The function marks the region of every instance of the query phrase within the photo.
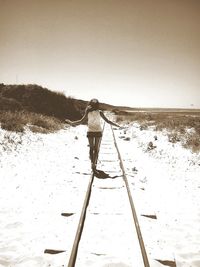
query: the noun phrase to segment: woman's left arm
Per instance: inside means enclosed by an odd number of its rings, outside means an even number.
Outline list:
[[[100,111],[100,114],[103,119],[108,123],[114,126],[119,127],[121,126],[119,125],[118,124],[111,121],[106,117],[102,111]]]

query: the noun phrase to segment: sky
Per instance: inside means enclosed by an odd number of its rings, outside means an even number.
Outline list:
[[[200,63],[200,0],[81,0],[0,0],[0,83],[11,84],[37,84],[55,91],[64,92],[66,96],[72,96],[80,99],[89,100],[96,97],[102,102],[117,105],[127,105],[133,107],[200,108],[200,81],[199,77]]]

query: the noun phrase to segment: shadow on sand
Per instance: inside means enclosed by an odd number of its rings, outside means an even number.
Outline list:
[[[106,178],[114,179],[122,176],[119,175],[111,176],[107,173],[103,172],[105,171],[99,170],[97,168],[97,171],[96,169],[94,173],[95,177],[96,177],[100,179],[108,179]]]

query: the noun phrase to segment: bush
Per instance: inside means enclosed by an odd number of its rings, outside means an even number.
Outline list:
[[[1,128],[8,131],[21,132],[25,131],[24,130],[24,125],[20,124],[17,122],[10,121],[5,123],[1,123]]]
[[[194,152],[199,152],[200,150],[200,136],[197,134],[193,133],[193,134],[187,136],[186,140],[184,144],[184,147],[187,148],[191,149]]]
[[[168,134],[168,141],[174,143],[181,141],[184,145],[184,147],[188,148],[195,152],[200,151],[200,112],[195,111],[193,112],[151,112],[153,113],[147,112],[131,112],[127,115],[121,113],[121,112],[117,111],[117,118],[117,122],[121,121],[138,122],[141,130],[147,129],[149,125],[150,126],[154,125],[156,131],[161,131],[165,129],[172,133]],[[193,129],[192,133],[187,134],[187,129]]]
[[[180,135],[177,133],[170,133],[172,134],[168,134],[168,141],[172,143],[180,142],[181,140]]]
[[[11,110],[12,104],[23,110],[31,112],[38,113],[49,116],[53,116],[56,118],[64,120],[65,118],[69,118],[73,120],[79,119],[82,116],[76,105],[76,100],[72,99],[73,98],[67,97],[61,93],[54,92],[40,86],[32,84],[26,85],[2,85],[1,83],[0,90],[0,97],[5,101],[10,101],[9,110]],[[1,110],[6,110],[1,107],[0,107]],[[14,110],[18,110],[15,107]]]
[[[54,92],[40,86],[32,84],[26,85],[5,85],[1,83],[0,86],[0,119],[1,127],[6,130],[10,131],[23,132],[24,130],[24,126],[28,124],[30,129],[36,132],[41,132],[45,133],[59,130],[63,126],[61,122],[62,121],[67,118],[74,120],[80,119],[82,115],[81,111],[85,106],[86,102],[77,100],[67,97],[61,93]]]
[[[16,100],[3,97],[0,97],[0,110],[15,111],[23,110],[22,109],[22,105],[17,101]]]
[[[46,116],[39,114],[27,112],[14,112],[16,113],[10,112],[0,112],[0,115],[1,127],[6,130],[11,131],[19,132],[23,132],[24,130],[25,125],[26,125],[32,130],[35,132],[45,132],[43,133],[53,132],[59,130],[63,127],[63,125],[61,121],[52,117]]]
[[[6,112],[0,112],[0,114],[1,128],[10,131],[23,132],[24,128],[24,126],[26,123],[26,121],[22,115],[21,117],[21,112],[13,112],[10,111]]]

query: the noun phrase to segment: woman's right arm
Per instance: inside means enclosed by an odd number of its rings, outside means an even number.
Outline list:
[[[72,125],[70,126],[75,126],[80,124],[86,121],[88,113],[88,111],[86,110],[84,115],[81,119],[76,121],[72,121],[68,119],[65,120],[66,123]]]

